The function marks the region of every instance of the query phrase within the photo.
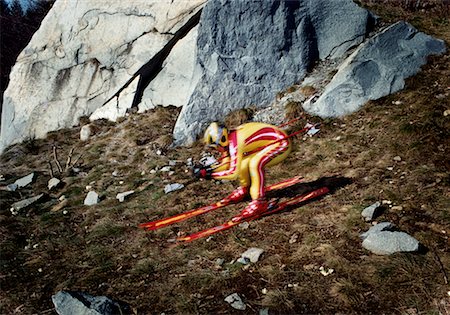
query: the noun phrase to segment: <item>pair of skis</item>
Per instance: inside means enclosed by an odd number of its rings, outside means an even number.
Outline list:
[[[329,188],[323,187],[311,192],[291,198],[285,201],[278,203],[274,201],[271,202],[267,211],[261,214],[235,221],[230,220],[223,224],[195,233],[185,236],[177,238],[177,242],[190,242],[203,237],[206,237],[231,228],[236,225],[240,224],[247,221],[251,221],[267,215],[282,211],[288,207],[294,206],[323,195],[329,192]],[[216,203],[159,220],[141,224],[138,226],[148,230],[156,230],[181,221],[222,208],[234,202],[224,199]],[[266,192],[284,189],[301,182],[303,178],[300,176],[295,177],[266,187]]]

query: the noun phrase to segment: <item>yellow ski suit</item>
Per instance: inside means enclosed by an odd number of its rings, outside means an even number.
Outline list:
[[[211,176],[218,179],[234,180],[238,178],[242,187],[250,187],[250,195],[253,200],[265,197],[265,190],[264,167],[269,166],[276,165],[285,159],[289,154],[291,150],[291,143],[286,133],[277,127],[269,124],[254,122],[241,125],[228,134],[229,144],[228,151],[223,152],[221,164],[215,168]]]

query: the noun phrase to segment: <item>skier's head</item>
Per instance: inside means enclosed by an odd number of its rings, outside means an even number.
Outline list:
[[[204,136],[204,140],[205,144],[211,147],[219,149],[227,147],[229,145],[228,136],[228,132],[227,128],[223,125],[216,122],[212,122],[208,127],[205,132]]]

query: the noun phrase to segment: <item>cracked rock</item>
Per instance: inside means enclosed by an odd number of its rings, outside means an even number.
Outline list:
[[[238,310],[244,310],[246,309],[246,305],[243,302],[241,298],[237,293],[233,293],[225,298],[225,301],[230,304],[231,307]]]

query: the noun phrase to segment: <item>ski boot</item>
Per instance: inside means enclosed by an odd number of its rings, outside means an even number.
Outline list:
[[[232,218],[232,222],[237,222],[242,220],[253,216],[258,215],[267,211],[269,205],[266,199],[262,198],[258,199],[256,199],[249,203],[245,209],[239,215]]]
[[[228,196],[223,199],[222,202],[229,203],[237,203],[243,201],[247,195],[248,195],[249,191],[248,187],[240,187],[235,190]]]

